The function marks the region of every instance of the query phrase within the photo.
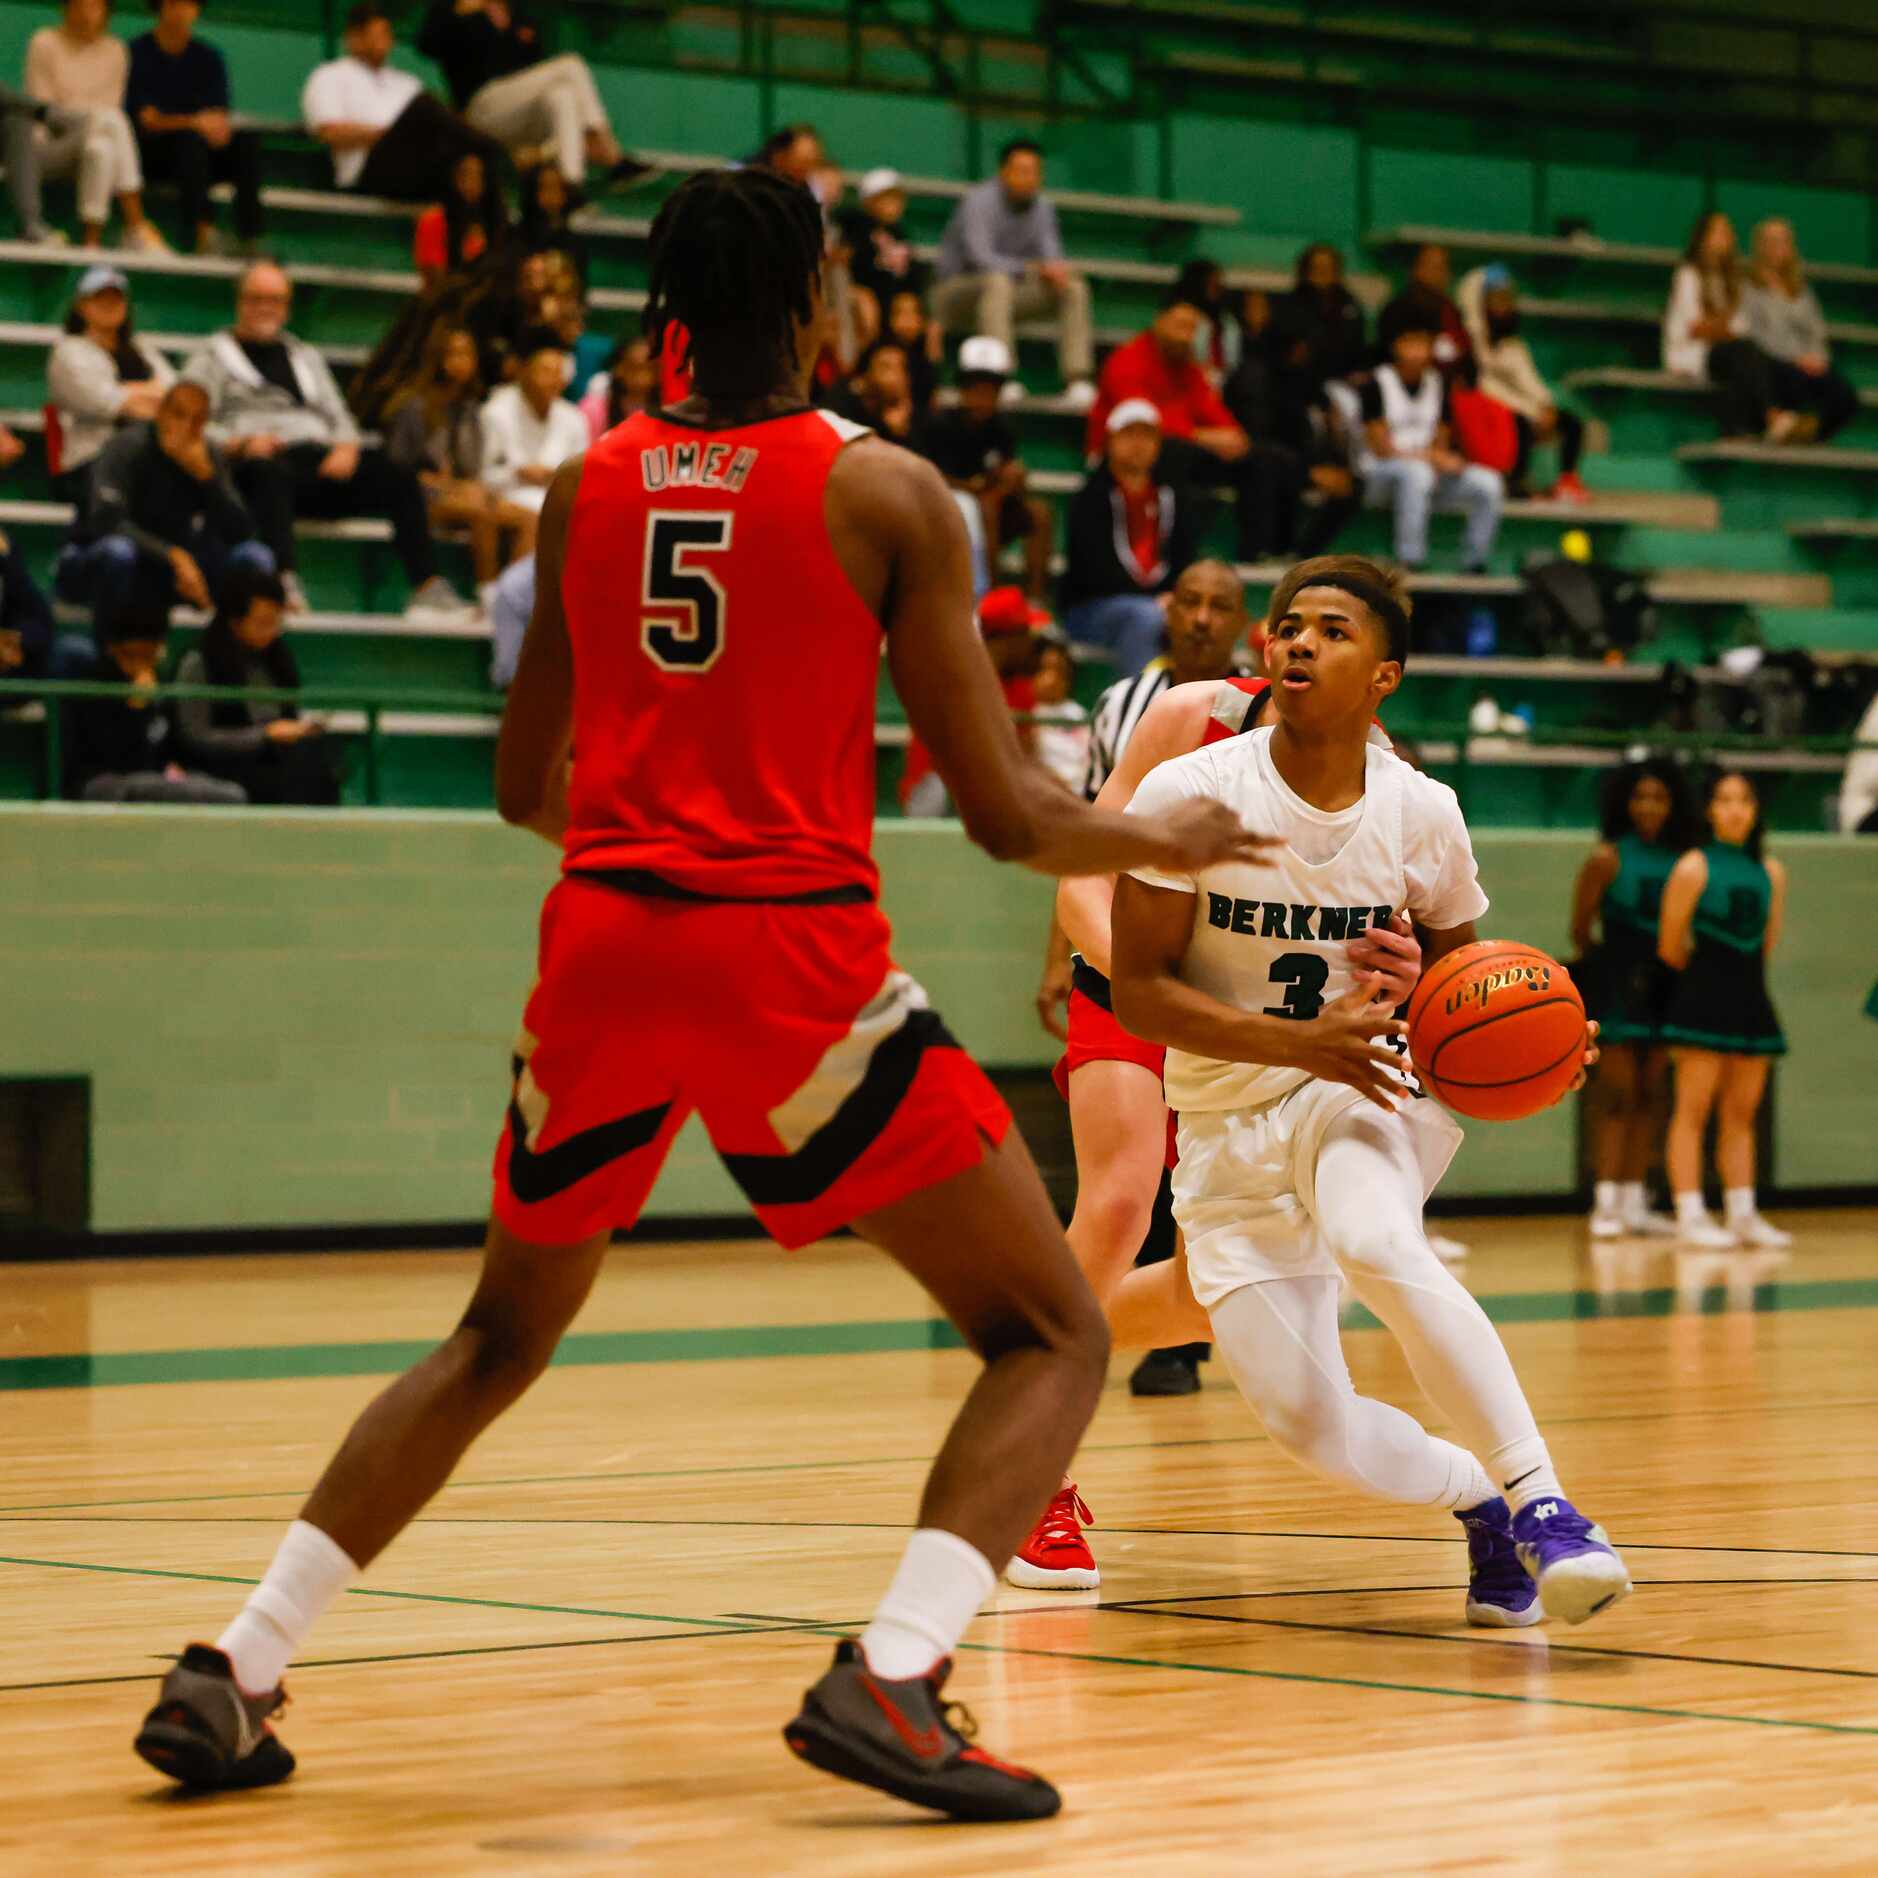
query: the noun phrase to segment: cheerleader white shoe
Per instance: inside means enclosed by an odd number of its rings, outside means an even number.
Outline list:
[[[1629,1229],[1623,1217],[1618,1212],[1594,1210],[1589,1217],[1589,1236],[1595,1240],[1610,1240],[1626,1236]]]
[[[1675,1237],[1678,1232],[1678,1224],[1671,1215],[1645,1210],[1625,1213],[1622,1223],[1625,1233],[1641,1237]]]
[[[1736,1248],[1738,1242],[1734,1233],[1704,1213],[1699,1217],[1677,1221],[1677,1237],[1684,1246],[1717,1250],[1728,1250]]]
[[[1793,1245],[1793,1235],[1777,1227],[1756,1212],[1734,1223],[1732,1234],[1734,1244],[1743,1248],[1772,1251],[1786,1250]]]

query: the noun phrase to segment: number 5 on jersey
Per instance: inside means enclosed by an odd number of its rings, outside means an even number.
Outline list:
[[[648,657],[664,671],[693,675],[709,670],[722,652],[728,599],[721,584],[699,558],[730,549],[734,516],[732,512],[653,511],[648,515],[642,578],[641,643]]]

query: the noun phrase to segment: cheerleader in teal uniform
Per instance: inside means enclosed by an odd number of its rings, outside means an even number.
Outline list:
[[[1579,870],[1572,901],[1572,940],[1583,965],[1573,967],[1591,1015],[1600,1022],[1600,1061],[1586,1093],[1595,1196],[1589,1227],[1593,1239],[1675,1231],[1673,1220],[1649,1210],[1644,1186],[1659,1134],[1668,1063],[1660,1032],[1669,974],[1658,953],[1658,919],[1663,894],[1676,860],[1695,840],[1695,828],[1681,775],[1666,759],[1652,758],[1613,771],[1604,793],[1600,841]]]
[[[1745,773],[1725,769],[1710,777],[1706,800],[1707,840],[1678,859],[1663,895],[1659,939],[1660,956],[1678,975],[1665,1009],[1662,1033],[1676,1066],[1676,1100],[1668,1137],[1668,1164],[1681,1239],[1696,1246],[1778,1249],[1791,1245],[1791,1236],[1760,1217],[1755,1200],[1755,1123],[1772,1059],[1787,1048],[1766,984],[1766,962],[1779,938],[1788,883],[1780,861],[1763,859],[1763,826],[1758,794]],[[1701,1146],[1709,1114],[1719,1106],[1717,1168],[1725,1194],[1725,1223],[1717,1224],[1703,1208]]]

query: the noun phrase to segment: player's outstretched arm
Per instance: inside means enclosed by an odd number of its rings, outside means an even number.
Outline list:
[[[973,626],[969,548],[958,510],[936,469],[908,452],[854,446],[846,456],[865,460],[864,473],[844,479],[843,500],[871,512],[872,531],[888,540],[891,563],[882,609],[893,679],[913,726],[952,793],[970,838],[992,856],[1056,875],[1110,873],[1146,865],[1190,867],[1257,855],[1264,841],[1247,833],[1223,804],[1196,801],[1157,817],[1130,817],[1090,807],[1023,755],[1001,691]]]
[[[496,794],[499,811],[506,821],[529,829],[559,847],[569,820],[566,791],[573,718],[573,663],[562,599],[562,580],[569,526],[585,457],[576,456],[560,467],[549,486],[538,526],[535,604],[506,703],[496,755]]]
[[[1133,1035],[1212,1059],[1301,1069],[1321,1079],[1348,1084],[1387,1108],[1406,1093],[1389,1072],[1400,1069],[1401,1058],[1381,1040],[1406,1035],[1407,1025],[1393,1017],[1389,996],[1374,974],[1358,974],[1354,987],[1307,1022],[1236,1010],[1183,981],[1178,974],[1193,932],[1194,895],[1125,877],[1116,882],[1111,982],[1115,1016]]]

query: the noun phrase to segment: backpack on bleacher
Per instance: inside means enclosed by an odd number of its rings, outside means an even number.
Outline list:
[[[1534,652],[1600,660],[1613,652],[1628,654],[1640,642],[1650,622],[1650,606],[1645,579],[1632,571],[1557,557],[1532,557],[1522,567],[1524,589],[1520,603],[1520,624]]]

